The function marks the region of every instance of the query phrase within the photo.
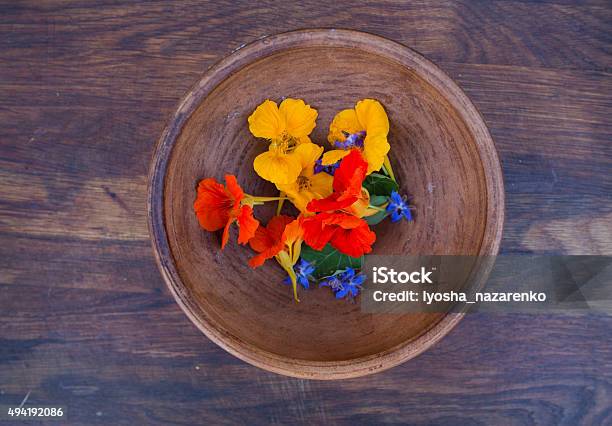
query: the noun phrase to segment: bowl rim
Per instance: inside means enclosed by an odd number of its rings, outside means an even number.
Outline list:
[[[147,214],[149,231],[155,260],[169,290],[185,314],[208,338],[231,354],[248,363],[275,373],[300,378],[327,380],[359,377],[389,369],[419,355],[444,337],[463,317],[465,313],[448,313],[419,336],[379,353],[344,361],[314,361],[295,359],[268,352],[242,340],[221,327],[210,317],[195,314],[196,308],[189,299],[174,263],[166,232],[164,216],[164,186],[167,168],[174,144],[184,125],[204,98],[222,82],[245,65],[285,50],[297,47],[334,46],[361,49],[392,60],[413,70],[444,95],[464,121],[472,134],[485,171],[487,210],[485,229],[479,252],[480,257],[496,255],[500,246],[504,221],[504,187],[502,170],[496,148],[482,116],[467,96],[453,80],[432,62],[405,45],[371,33],[346,29],[318,28],[292,31],[259,38],[252,42],[241,46],[210,67],[182,99],[169,120],[156,144],[150,166],[148,180]],[[479,273],[476,285],[483,285],[491,269],[486,266]]]

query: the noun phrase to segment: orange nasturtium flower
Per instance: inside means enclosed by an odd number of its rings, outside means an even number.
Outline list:
[[[281,102],[280,106],[270,100],[264,100],[248,118],[249,128],[254,137],[269,139],[270,143],[268,150],[254,158],[254,168],[258,175],[264,179],[276,184],[290,184],[296,181],[302,169],[299,156],[295,154],[298,147],[302,144],[312,143],[308,135],[313,131],[318,113],[301,99],[295,99],[287,98]]]
[[[234,175],[225,175],[226,186],[222,185],[213,178],[207,178],[200,181],[197,190],[197,197],[194,203],[194,209],[200,224],[207,231],[215,231],[223,229],[222,242],[222,249],[226,245],[229,238],[230,225],[236,221],[239,227],[238,243],[245,244],[255,235],[256,230],[259,226],[259,221],[254,218],[252,206],[262,197],[254,197],[244,194]]]
[[[387,115],[383,107],[378,101],[371,99],[366,99],[358,101],[354,109],[341,110],[334,118],[330,126],[328,141],[337,149],[326,152],[321,160],[323,165],[334,164],[348,154],[352,149],[356,148],[360,150],[368,164],[367,174],[377,171],[384,165],[392,176],[387,156],[390,146],[387,140],[389,129],[389,123]]]
[[[302,217],[295,219],[291,217],[283,215],[277,215],[270,220],[267,226],[260,226],[256,231],[254,236],[249,242],[252,249],[259,253],[249,260],[249,265],[254,268],[261,265],[268,259],[274,257],[277,261],[289,275],[293,288],[295,301],[299,301],[297,294],[297,279],[293,267],[297,262],[300,255],[303,238]]]
[[[315,173],[315,162],[319,158],[324,148],[313,143],[300,145],[296,150],[296,154],[300,161],[301,167],[301,171],[295,182],[288,184],[277,184],[277,189],[285,193],[287,197],[295,206],[299,210],[303,213],[307,212],[306,207],[311,200],[319,199],[327,197],[332,194],[332,183],[334,178],[325,172]]]

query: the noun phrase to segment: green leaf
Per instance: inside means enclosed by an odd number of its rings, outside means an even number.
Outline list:
[[[373,173],[368,175],[364,181],[363,186],[367,189],[371,196],[375,195],[378,196],[390,196],[392,192],[398,190],[398,184],[394,181],[388,177],[378,173]]]
[[[356,258],[341,253],[329,244],[326,245],[320,252],[303,243],[301,251],[301,257],[305,260],[312,263],[315,268],[313,276],[317,278],[320,278],[332,275],[339,270],[343,270],[349,267],[356,269],[360,269],[363,264],[363,256]]]
[[[384,204],[388,201],[388,197],[383,195],[372,195],[370,198],[370,205],[375,206],[380,206]]]
[[[366,217],[362,218],[371,226],[378,224],[388,216],[388,212],[384,211],[381,211],[371,216]]]
[[[375,214],[371,216],[368,216],[363,218],[370,226],[378,224],[388,216],[388,213],[385,211],[380,211]],[[382,206],[388,202],[388,197],[383,195],[373,195],[370,199],[370,205],[378,207]]]

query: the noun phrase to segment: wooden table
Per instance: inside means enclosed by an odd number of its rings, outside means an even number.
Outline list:
[[[434,348],[404,365],[370,377],[334,382],[299,380],[267,373],[237,360],[206,339],[182,313],[166,289],[153,259],[146,222],[146,177],[153,146],[180,98],[211,64],[243,45],[265,35],[309,26],[361,29],[404,43],[432,59],[463,88],[483,114],[503,161],[507,201],[503,253],[612,254],[612,5],[606,0],[394,2],[302,1],[298,3],[258,1],[177,2],[87,1],[5,1],[0,6],[0,404],[20,404],[28,394],[27,405],[66,405],[70,424],[346,423],[477,424],[610,424],[612,420],[612,318],[604,316],[470,314]]]

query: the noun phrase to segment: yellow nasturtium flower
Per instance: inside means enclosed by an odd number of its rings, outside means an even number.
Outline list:
[[[350,150],[356,148],[360,150],[368,165],[367,174],[377,171],[382,167],[390,147],[387,138],[389,130],[389,123],[387,115],[383,107],[378,101],[371,99],[365,99],[358,102],[354,109],[347,109],[340,112],[335,116],[330,126],[328,141],[337,149],[326,152],[321,160],[323,165],[333,164],[349,154]]]
[[[311,200],[325,198],[332,194],[333,177],[325,172],[315,173],[315,162],[321,155],[324,148],[313,143],[306,143],[300,145],[295,149],[294,153],[300,161],[300,172],[298,177],[293,183],[287,184],[276,184],[277,188],[286,194],[287,198],[303,213],[307,213],[306,206]]]
[[[248,119],[250,132],[256,137],[268,139],[270,143],[268,150],[254,158],[254,169],[260,177],[276,184],[290,184],[296,181],[302,169],[300,158],[294,152],[299,145],[312,143],[308,135],[313,131],[318,113],[301,99],[294,99],[288,98],[281,102],[280,106],[271,100],[267,100],[260,104]]]

